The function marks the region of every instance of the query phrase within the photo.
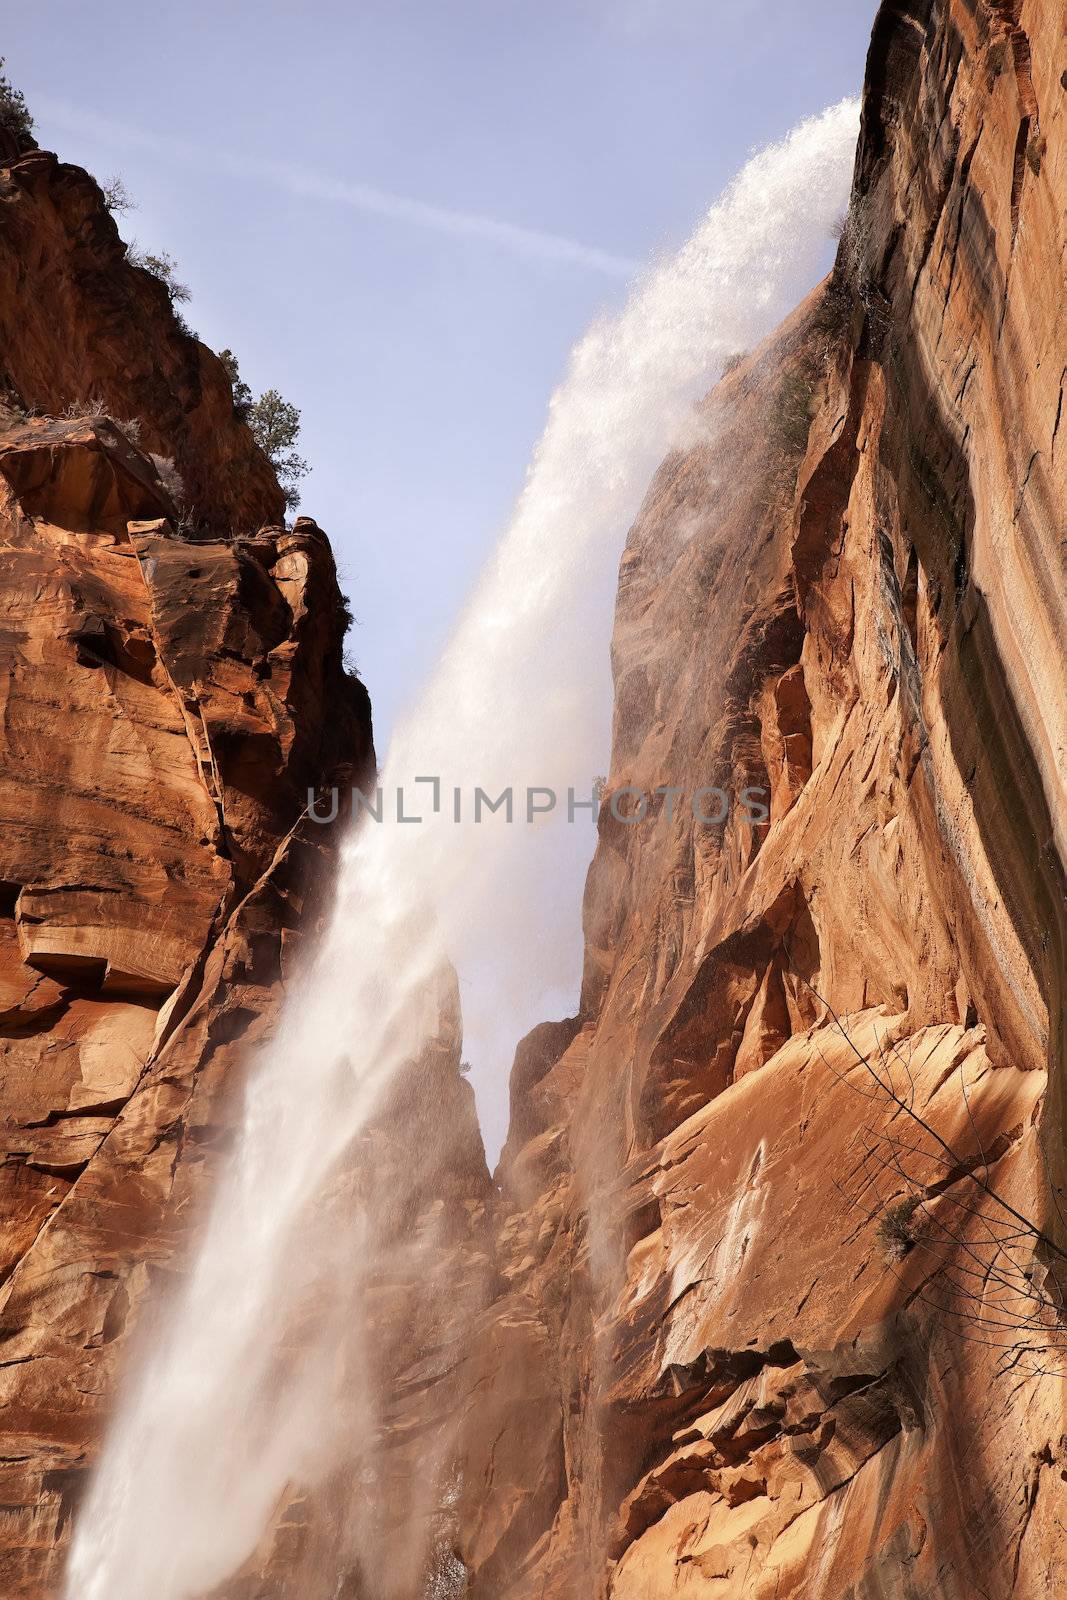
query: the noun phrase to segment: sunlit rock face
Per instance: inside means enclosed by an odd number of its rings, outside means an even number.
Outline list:
[[[663,463],[628,539],[618,586],[612,788],[680,789],[633,827],[604,811],[586,898],[586,956],[579,1015],[535,1029],[515,1058],[510,1135],[494,1183],[485,1170],[461,1053],[455,982],[443,972],[432,1034],[328,1187],[314,1225],[344,1248],[352,1218],[370,1216],[377,1249],[354,1276],[358,1307],[336,1354],[375,1409],[374,1451],[286,1502],[222,1597],[320,1600],[860,1600],[1037,1600],[1057,1593],[1063,1554],[1062,1273],[1064,872],[1065,106],[1062,15],[1053,0],[887,4],[875,23],[853,204],[833,277],[708,397],[692,442]],[[161,287],[130,267],[91,179],[37,151],[0,150],[0,310],[7,405],[0,434],[0,1106],[8,1126],[1,1176],[0,1593],[38,1600],[58,1594],[71,1523],[132,1352],[176,1274],[228,1150],[242,1076],[291,995],[328,895],[332,832],[300,825],[308,782],[359,782],[373,764],[367,699],[340,666],[344,619],[327,541],[308,520],[285,532],[277,486],[237,419],[218,363],[175,324]],[[769,813],[698,821],[690,798],[708,787],[760,793]],[[170,458],[198,512],[195,535],[178,532]]]
[[[240,1070],[273,1018],[306,934],[318,925],[331,872],[331,832],[302,823],[309,783],[363,781],[373,768],[368,696],[341,664],[346,614],[327,537],[306,517],[285,531],[274,473],[233,411],[228,382],[212,355],[177,327],[163,287],[128,265],[93,180],[39,152],[8,152],[0,172],[0,314],[4,366],[0,429],[0,1112],[5,1127],[0,1177],[0,1500],[0,1591],[6,1596],[56,1594],[70,1517],[113,1401],[113,1381],[148,1290],[161,1287],[203,1202],[240,1098]]]
[[[1061,1583],[1066,1331],[1055,1305],[1064,1276],[1063,1082],[1065,645],[1067,69],[1060,5],[941,2],[882,8],[874,28],[853,203],[832,281],[718,386],[705,407],[709,441],[668,459],[652,485],[623,557],[614,645],[616,699],[611,787],[767,789],[769,824],[698,825],[685,798],[657,820],[626,827],[605,813],[586,895],[587,952],[580,1017],[519,1051],[512,1134],[501,1167],[495,1259],[507,1286],[473,1335],[465,1365],[466,1431],[452,1544],[471,1596],[750,1600],[1051,1596]]]

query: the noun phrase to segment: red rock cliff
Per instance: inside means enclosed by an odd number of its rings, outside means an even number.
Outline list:
[[[281,521],[285,501],[269,463],[234,411],[230,382],[217,356],[187,331],[173,309],[168,288],[158,277],[131,262],[97,183],[83,170],[0,129],[0,403],[53,416],[84,413],[94,405],[117,419],[135,419],[144,451],[170,459],[184,483],[188,521],[229,536]]]
[[[895,0],[879,10],[870,54],[854,195],[834,277],[708,399],[705,443],[665,462],[630,535],[622,565],[614,645],[616,704],[611,786],[762,787],[771,794],[767,825],[697,825],[688,806],[633,828],[604,815],[586,897],[587,964],[579,1018],[531,1035],[515,1063],[513,1128],[501,1167],[495,1252],[507,1288],[474,1332],[457,1390],[467,1415],[453,1543],[476,1597],[752,1600],[1048,1596],[1062,1592],[1064,1533],[1064,1272],[1065,662],[1067,40],[1057,0]]]
[[[95,183],[44,152],[5,149],[0,167],[0,333],[4,386],[0,431],[0,1105],[5,1130],[0,1180],[0,1501],[0,1594],[54,1594],[69,1520],[110,1403],[110,1384],[141,1301],[180,1245],[185,1220],[207,1191],[244,1058],[267,1028],[299,955],[299,938],[316,924],[329,878],[329,835],[302,822],[309,783],[360,780],[373,769],[369,700],[340,659],[347,618],[327,538],[310,518],[281,526],[282,497],[269,464],[234,411],[229,383],[216,358],[177,324],[164,286],[129,264]],[[180,525],[172,477],[158,457],[175,460],[188,499]]]

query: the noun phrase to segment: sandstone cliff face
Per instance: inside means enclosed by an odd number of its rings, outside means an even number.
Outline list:
[[[267,460],[234,412],[231,385],[217,356],[187,332],[173,311],[168,289],[158,278],[126,260],[126,249],[98,185],[85,171],[41,150],[23,148],[0,128],[0,402],[49,415],[84,414],[95,401],[111,417],[137,420],[144,449],[172,460],[185,485],[189,522],[229,536],[281,521],[285,500]]]
[[[1062,8],[1050,0],[893,0],[875,21],[853,201],[834,279],[720,386],[706,406],[707,442],[664,463],[626,545],[615,632],[616,711],[611,786],[770,790],[768,825],[696,825],[687,804],[634,828],[604,816],[586,898],[587,956],[580,1017],[530,1037],[516,1061],[512,1131],[500,1171],[495,1257],[507,1287],[474,1330],[454,1391],[465,1419],[454,1542],[471,1596],[696,1599],[1042,1597],[1060,1592],[1064,1527],[1064,1279],[1065,657],[1067,58]]]
[[[317,926],[330,879],[330,835],[302,822],[309,784],[360,781],[373,769],[369,701],[340,660],[346,617],[326,536],[306,517],[286,531],[274,473],[237,417],[218,360],[176,326],[164,287],[126,264],[114,226],[87,174],[33,151],[0,166],[0,335],[7,388],[0,426],[0,1105],[5,1128],[0,1183],[0,1496],[6,1509],[0,1548],[0,1591],[6,1596],[55,1594],[68,1527],[142,1300],[168,1273],[190,1218],[199,1213],[238,1101],[242,1066],[268,1029],[299,958],[300,937]],[[197,515],[180,517],[154,455],[175,458]]]

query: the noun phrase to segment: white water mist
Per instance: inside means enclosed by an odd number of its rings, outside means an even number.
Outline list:
[[[315,1482],[353,1442],[342,1437],[362,1410],[349,1394],[341,1429],[334,1348],[343,1318],[325,1312],[303,1350],[298,1374],[278,1383],[277,1350],[310,1283],[323,1305],[349,1311],[358,1287],[359,1217],[343,1246],[309,1263],[300,1226],[401,1064],[414,1058],[435,1027],[435,976],[445,953],[474,978],[473,1010],[489,1009],[509,967],[545,989],[574,977],[580,873],[573,868],[576,829],[532,830],[499,817],[456,825],[446,803],[438,816],[416,826],[365,824],[345,845],[336,906],[322,950],[251,1079],[238,1144],[185,1282],[153,1347],[131,1374],[75,1532],[66,1590],[68,1600],[189,1600],[222,1582],[249,1556],[288,1487]],[[589,779],[606,742],[606,662],[614,572],[624,535],[653,472],[728,355],[763,338],[818,277],[832,223],[847,199],[859,108],[851,101],[829,109],[750,161],[679,253],[638,283],[622,313],[595,325],[573,352],[509,529],[479,582],[426,693],[397,735],[382,777],[387,795],[427,773],[465,788],[568,787]]]

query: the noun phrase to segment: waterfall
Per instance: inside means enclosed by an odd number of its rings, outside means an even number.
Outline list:
[[[800,125],[785,140],[754,155],[676,255],[647,271],[618,315],[598,321],[573,350],[509,527],[479,581],[429,685],[394,740],[381,778],[386,819],[353,829],[344,844],[336,902],[320,949],[250,1078],[237,1142],[188,1271],[150,1347],[132,1367],[76,1526],[65,1588],[68,1600],[188,1600],[216,1587],[250,1555],[287,1487],[316,1479],[338,1448],[332,1305],[351,1305],[353,1265],[365,1245],[356,1216],[344,1248],[309,1265],[301,1225],[401,1065],[414,1059],[436,1026],[433,995],[444,955],[474,977],[474,1007],[487,1006],[509,970],[533,962],[545,988],[573,978],[574,951],[556,933],[561,904],[572,917],[581,880],[559,867],[578,833],[564,821],[530,828],[524,814],[526,788],[587,791],[606,733],[605,674],[614,572],[623,538],[654,468],[691,422],[694,406],[730,355],[761,340],[813,284],[822,268],[832,223],[848,199],[859,106],[850,100]],[[278,1351],[311,1281],[325,1309],[294,1373],[279,1382]],[[516,819],[469,814],[475,784],[494,796],[510,785],[516,796]],[[417,826],[395,822],[395,794],[403,787],[407,812],[425,816]],[[415,778],[440,777],[440,806],[434,813],[432,787]],[[465,810],[455,821],[452,790],[463,790]]]

